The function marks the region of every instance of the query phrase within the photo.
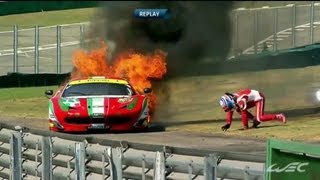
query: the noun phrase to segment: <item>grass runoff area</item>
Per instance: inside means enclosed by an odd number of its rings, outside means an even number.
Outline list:
[[[162,105],[158,109],[158,115],[154,121],[165,126],[168,131],[181,131],[204,132],[218,134],[255,137],[260,138],[276,138],[292,140],[297,140],[320,141],[320,126],[319,111],[318,107],[320,103],[314,100],[314,93],[320,86],[318,82],[320,78],[319,70],[320,66],[314,66],[305,68],[270,70],[266,71],[220,75],[178,78],[169,80],[166,84],[166,91],[170,92],[170,96],[166,96],[163,101],[158,102]],[[226,91],[232,92],[249,87],[262,91],[267,98],[266,103],[266,111],[279,112],[286,112],[288,123],[284,124],[277,122],[265,122],[260,125],[261,128],[244,131],[239,130],[242,126],[240,119],[235,119],[230,129],[226,132],[222,132],[220,128],[225,124],[225,114],[220,108],[218,102],[219,97]],[[48,115],[48,100],[43,93],[47,89],[57,90],[58,86],[51,86],[48,87],[10,88],[4,89],[0,89],[0,112],[2,117],[37,118],[44,119],[45,123]],[[94,14],[95,8],[43,12],[4,16],[0,16],[0,30],[11,30],[15,23],[24,28],[32,27],[37,24],[43,26],[89,21]],[[235,118],[240,118],[236,114]]]
[[[225,75],[219,75],[192,77],[188,77],[173,79],[166,82],[167,89],[170,93],[170,97],[166,98],[158,109],[158,115],[154,122],[165,126],[167,131],[188,131],[251,137],[262,138],[276,138],[292,140],[320,141],[320,136],[319,132],[320,128],[319,109],[317,108],[320,103],[314,100],[315,84],[320,77],[319,73],[315,73],[320,70],[320,65],[311,67],[292,69],[283,69]],[[266,111],[270,112],[285,112],[288,116],[288,120],[287,124],[283,124],[277,121],[261,123],[260,128],[245,131],[241,130],[242,125],[237,114],[231,128],[226,132],[222,132],[220,127],[225,124],[225,115],[218,105],[218,100],[221,94],[227,91],[233,92],[244,87],[251,87],[260,90],[266,94]],[[37,87],[0,89],[0,112],[2,116],[9,117],[38,118],[46,119],[48,115],[48,100],[43,93],[47,89],[57,90],[57,86],[50,86],[48,87]]]
[[[159,111],[159,120],[168,127],[167,130],[181,131],[204,132],[233,135],[238,136],[245,136],[261,138],[268,137],[292,140],[301,140],[320,141],[320,136],[319,132],[320,128],[320,107],[319,109],[320,102],[316,100],[315,95],[316,90],[320,89],[319,75],[320,66],[310,66],[310,67],[290,69],[280,69],[252,72],[247,72],[230,74],[179,78],[168,82],[166,89],[171,92],[169,97],[163,103]],[[249,87],[261,91],[266,95],[266,101],[265,108],[266,112],[284,112],[287,116],[287,125],[277,121],[272,121],[261,123],[260,128],[247,131],[238,130],[243,127],[240,119],[235,119],[230,129],[226,132],[221,132],[221,126],[225,124],[225,114],[219,105],[219,98],[225,91],[234,92],[240,89]],[[236,118],[240,118],[238,114],[234,113]]]
[[[38,87],[16,88],[8,88],[0,89],[0,101],[1,105],[0,108],[0,112],[1,116],[10,117],[44,118],[48,117],[48,100],[44,94],[45,90],[50,89],[57,89],[59,86],[49,86],[47,87]]]

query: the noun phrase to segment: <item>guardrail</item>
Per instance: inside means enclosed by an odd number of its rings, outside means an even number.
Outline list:
[[[232,11],[231,15],[233,24],[233,41],[232,50],[233,54],[239,53],[244,54],[257,54],[263,51],[275,51],[297,47],[316,43],[320,41],[319,30],[320,21],[319,20],[320,3],[311,2],[307,5],[301,5],[289,4],[286,6],[273,7],[265,6],[261,8],[253,8],[249,9],[241,8]]]
[[[221,161],[228,159],[232,160],[265,163],[265,157],[257,155],[229,152],[222,152],[173,147],[116,141],[101,139],[79,135],[72,135],[52,132],[41,130],[14,127],[6,124],[0,124],[0,177],[8,179],[19,180],[26,178],[41,178],[46,180],[55,179],[75,179],[79,180],[86,179],[112,179],[116,180],[123,179],[154,179],[158,180],[171,179],[199,179],[213,180],[218,178],[239,179],[264,179],[264,170],[258,170],[247,168],[240,168],[236,166],[222,165]]]
[[[290,4],[286,6],[254,8],[248,9],[241,8],[233,10],[230,14],[232,33],[232,41],[228,58],[232,59],[242,54],[257,54],[264,51],[275,51],[297,47],[320,42],[320,36],[316,35],[320,33],[319,22],[320,3],[311,3],[308,5],[300,5]],[[11,31],[0,32],[0,36],[2,40],[0,43],[0,59],[3,63],[0,69],[0,74],[4,75],[8,72],[33,73],[66,73],[71,71],[72,67],[70,60],[73,51],[82,47],[85,43],[85,39],[86,29],[89,28],[89,22],[78,23],[55,26],[42,27],[36,26],[32,28],[25,29],[21,26],[14,26]]]
[[[290,4],[286,6],[254,8],[248,9],[241,8],[233,10],[230,14],[232,32],[231,33],[232,39],[229,56],[229,60],[242,54],[258,54],[264,51],[275,51],[293,48],[315,43],[320,42],[320,27],[320,2],[307,5],[300,5]],[[78,23],[55,26],[42,27],[36,26],[33,28],[24,29],[24,27],[18,25],[13,27],[11,31],[0,32],[1,41],[0,44],[0,60],[3,64],[0,68],[0,74],[4,75],[8,72],[33,73],[66,73],[71,71],[72,67],[70,59],[74,50],[84,47],[85,41],[85,35],[89,26],[89,22]]]
[[[19,25],[12,26],[12,30],[9,30],[0,32],[0,36],[2,40],[0,43],[0,61],[2,66],[0,68],[0,75],[4,75],[8,72],[31,73],[39,74],[40,73],[66,73],[72,70],[71,60],[73,52],[79,48],[83,48],[84,44],[91,40],[85,39],[85,34],[90,24],[89,22],[81,22],[83,23],[64,24],[44,27],[36,26],[32,28],[25,28]]]

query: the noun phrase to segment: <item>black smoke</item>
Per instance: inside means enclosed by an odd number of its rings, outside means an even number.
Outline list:
[[[229,13],[233,5],[232,1],[217,1],[213,2],[189,1],[125,1],[107,1],[101,3],[101,7],[99,13],[94,18],[93,25],[90,30],[90,37],[101,38],[105,40],[112,41],[116,44],[116,48],[114,49],[113,56],[122,51],[132,49],[141,52],[151,52],[159,48],[167,52],[168,56],[167,60],[169,73],[173,73],[178,74],[180,68],[187,68],[187,65],[191,65],[202,61],[206,58],[210,61],[224,61],[228,53],[231,42],[231,25]],[[134,17],[133,13],[136,8],[166,8],[170,10],[172,16],[168,19],[138,19]]]

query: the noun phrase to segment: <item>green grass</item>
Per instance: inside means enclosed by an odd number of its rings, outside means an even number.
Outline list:
[[[260,125],[261,128],[245,131],[239,130],[242,126],[240,119],[235,119],[230,129],[225,133],[220,130],[221,126],[225,124],[224,119],[226,114],[219,108],[218,101],[220,95],[227,91],[233,92],[242,88],[250,87],[260,90],[265,93],[267,98],[266,105],[266,110],[281,112],[285,110],[292,110],[310,107],[317,107],[320,103],[316,104],[306,98],[313,93],[311,89],[317,86],[319,77],[320,65],[311,67],[294,69],[283,69],[225,75],[211,76],[189,77],[173,79],[166,83],[166,92],[170,92],[170,96],[166,96],[159,94],[161,106],[157,109],[157,116],[154,121],[158,121],[167,122],[167,131],[185,131],[200,132],[238,136],[245,136],[261,138],[276,138],[292,140],[320,141],[320,122],[319,113],[315,114],[306,114],[294,117],[289,117],[287,125],[279,122],[266,122]],[[0,89],[0,113],[6,117],[10,116],[28,118],[40,118],[45,119],[47,116],[47,105],[48,101],[44,94],[44,90],[49,89],[57,90],[57,86],[44,87],[18,88]],[[182,121],[195,121],[195,123],[188,125]],[[175,125],[170,122],[183,122]],[[235,118],[240,118],[237,114]]]
[[[299,117],[289,118],[288,123],[284,124],[276,121],[272,122],[267,122],[260,124],[260,128],[246,130],[242,130],[242,124],[239,120],[235,120],[232,125],[230,129],[226,132],[221,131],[221,127],[225,123],[215,121],[204,123],[194,124],[188,125],[184,124],[171,126],[166,129],[169,131],[182,131],[203,133],[203,132],[221,135],[232,136],[239,136],[255,138],[263,139],[264,138],[274,138],[288,140],[303,141],[316,142],[314,141],[320,142],[320,137],[319,133],[320,127],[319,128],[320,121],[319,114],[314,115],[304,116]]]
[[[227,91],[234,92],[244,88],[251,88],[263,92],[266,97],[266,111],[275,111],[286,110],[310,107],[320,104],[310,100],[314,97],[315,89],[320,88],[318,81],[320,78],[320,66],[314,66],[305,68],[266,70],[266,71],[240,73],[212,76],[208,76],[188,77],[173,79],[167,82],[166,92],[170,92],[170,96],[162,103],[162,107],[159,109],[162,114],[166,114],[165,119],[185,120],[204,119],[219,119],[224,118],[225,114],[219,107],[218,102],[221,95]]]
[[[262,91],[266,97],[266,102],[265,111],[281,112],[286,111],[296,112],[300,109],[315,107],[319,107],[320,103],[315,101],[314,94],[316,89],[320,89],[319,78],[320,80],[320,66],[313,66],[304,68],[271,70],[255,72],[239,73],[224,75],[210,76],[188,77],[173,79],[167,82],[165,92],[169,92],[170,96],[166,96],[165,100],[158,102],[162,105],[158,109],[156,121],[176,122],[185,121],[199,121],[199,124],[189,125],[182,123],[179,125],[172,125],[167,129],[183,131],[183,130],[213,133],[221,133],[220,127],[225,124],[225,113],[219,106],[218,102],[221,95],[225,92],[234,92],[244,88],[252,88]],[[246,132],[237,130],[243,126],[237,119],[231,129],[225,134],[244,136],[271,137],[275,136],[284,139],[289,139],[294,138],[320,140],[320,122],[319,113],[315,116],[307,113],[299,117],[288,118],[288,123],[284,126],[278,122],[266,122],[260,125],[269,128],[262,128]],[[240,118],[238,114],[235,114],[235,118]],[[278,126],[268,126],[274,124]],[[200,123],[205,121],[209,123]]]
[[[64,10],[58,11],[48,11],[33,13],[20,14],[14,15],[0,16],[0,31],[11,30],[14,25],[18,25],[20,29],[21,28],[28,28],[36,26],[34,25],[45,26],[73,23],[86,22],[90,21],[94,14],[97,9],[95,8],[85,8],[81,9]]]
[[[225,114],[220,108],[218,104],[219,97],[226,91],[233,92],[240,89],[248,87],[260,90],[267,96],[266,106],[266,110],[281,112],[285,110],[291,110],[319,106],[306,97],[312,96],[312,89],[317,86],[317,81],[320,77],[319,71],[320,66],[311,67],[294,69],[282,69],[257,72],[231,74],[229,75],[209,76],[189,77],[173,79],[166,83],[167,90],[171,94],[164,100],[163,95],[160,95],[158,114],[155,121],[164,121],[168,122],[185,121],[191,121],[200,122],[189,125],[182,123],[179,125],[172,125],[167,128],[170,131],[188,131],[214,133],[221,134],[221,127],[224,123]],[[239,130],[242,126],[241,122],[235,119],[230,130],[224,134],[229,135],[259,137],[258,138],[272,137],[281,139],[308,140],[320,141],[320,119],[317,114],[306,114],[299,117],[288,118],[288,123],[284,124],[277,122],[266,122],[260,125],[261,128],[244,131]],[[57,90],[56,86],[50,87],[13,88],[5,89],[0,89],[0,113],[4,116],[9,116],[29,118],[35,117],[45,119],[47,116],[47,105],[48,101],[44,94],[44,90],[49,89]],[[204,120],[211,120],[205,123],[200,123]],[[236,118],[240,118],[236,114]]]
[[[48,99],[44,96],[44,91],[48,89],[57,89],[57,86],[50,86],[46,87],[39,87],[17,88],[12,88],[0,89],[0,101],[1,105],[0,108],[0,112],[1,116],[8,117],[18,117],[39,118],[43,118],[47,117],[48,109]]]

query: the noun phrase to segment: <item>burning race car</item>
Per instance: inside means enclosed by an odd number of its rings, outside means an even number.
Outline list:
[[[45,93],[49,100],[49,126],[51,131],[68,132],[83,132],[91,130],[103,130],[118,131],[139,130],[143,130],[147,128],[150,121],[150,117],[147,98],[147,94],[153,91],[149,88],[144,88],[144,94],[138,94],[135,90],[126,80],[114,78],[110,79],[103,76],[97,76],[88,78],[69,81],[67,84],[62,87],[54,94],[52,90],[47,90]]]

